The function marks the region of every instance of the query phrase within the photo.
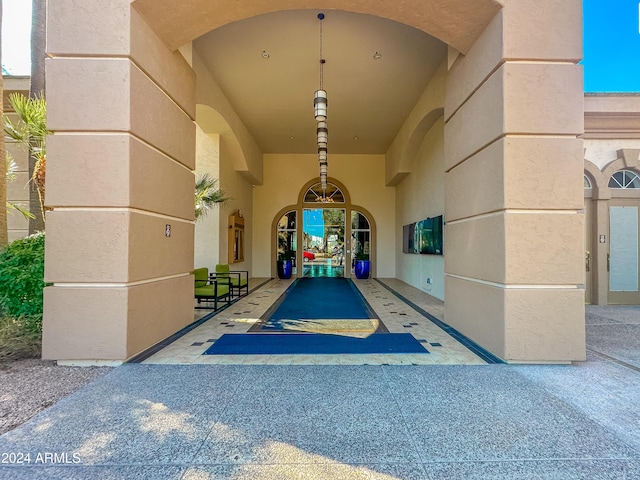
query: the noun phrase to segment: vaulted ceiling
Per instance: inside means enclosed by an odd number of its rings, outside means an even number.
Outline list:
[[[256,16],[220,27],[194,40],[193,45],[264,153],[316,153],[316,142],[313,103],[314,93],[319,87],[319,38],[320,22],[317,10],[290,10]],[[369,15],[330,10],[324,12],[323,28],[324,88],[328,94],[329,153],[357,153],[382,154],[386,152],[405,119],[446,54],[446,44],[421,31],[393,21]]]

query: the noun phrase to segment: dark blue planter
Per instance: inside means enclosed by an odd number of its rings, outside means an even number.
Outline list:
[[[287,260],[281,261],[280,259],[277,263],[277,271],[279,279],[287,279],[291,278],[292,274],[292,260]]]
[[[356,278],[361,279],[365,279],[369,278],[370,272],[370,260],[356,260],[355,265],[355,274]]]

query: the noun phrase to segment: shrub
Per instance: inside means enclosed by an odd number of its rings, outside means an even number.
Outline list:
[[[0,318],[0,366],[5,362],[25,358],[39,357],[41,349],[41,338],[40,333],[32,331],[33,326],[27,326],[29,319],[23,318],[16,319],[4,316]]]
[[[37,233],[26,238],[13,241],[0,255],[0,307],[4,315],[15,318],[20,318],[20,325],[27,330],[36,333],[41,332],[41,325],[43,309],[44,268],[44,233]]]

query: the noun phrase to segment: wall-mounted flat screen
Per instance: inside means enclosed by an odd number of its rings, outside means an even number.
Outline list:
[[[414,235],[415,223],[410,224],[403,226],[403,253],[416,253],[414,247]]]
[[[426,254],[443,255],[443,215],[435,217],[431,217],[418,222],[403,226],[403,252],[407,253]]]

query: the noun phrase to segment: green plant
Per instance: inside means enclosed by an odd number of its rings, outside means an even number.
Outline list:
[[[292,250],[286,249],[278,254],[278,260],[283,261],[292,261],[295,257],[295,252]]]
[[[197,179],[195,186],[195,195],[194,199],[195,207],[195,216],[196,220],[206,215],[210,209],[217,205],[223,205],[230,199],[225,196],[225,192],[217,187],[219,180],[212,178],[209,174],[205,174]]]
[[[31,358],[40,356],[41,348],[41,336],[40,332],[35,332],[28,323],[29,319],[21,318],[16,319],[6,316],[0,317],[0,363],[25,358]]]
[[[357,260],[369,260],[369,254],[364,253],[363,251],[360,251],[356,253],[355,258]]]
[[[0,254],[0,307],[5,315],[16,318],[21,318],[25,328],[30,331],[37,332],[41,331],[41,324],[43,308],[44,268],[44,233],[40,232],[25,238],[14,241]]]
[[[6,178],[8,183],[15,181],[17,177],[17,171],[18,167],[14,160],[11,157],[7,151],[6,160]],[[34,218],[34,215],[19,205],[7,200],[6,203],[7,213],[11,210],[16,210],[22,214],[26,219]]]
[[[52,133],[46,128],[46,102],[43,96],[31,98],[19,93],[11,93],[9,97],[9,102],[19,119],[17,123],[12,122],[9,116],[4,115],[4,131],[10,138],[27,146],[29,152],[35,159],[35,165],[30,177],[37,189],[40,202],[41,213],[44,220],[44,206],[46,163],[46,136]]]

